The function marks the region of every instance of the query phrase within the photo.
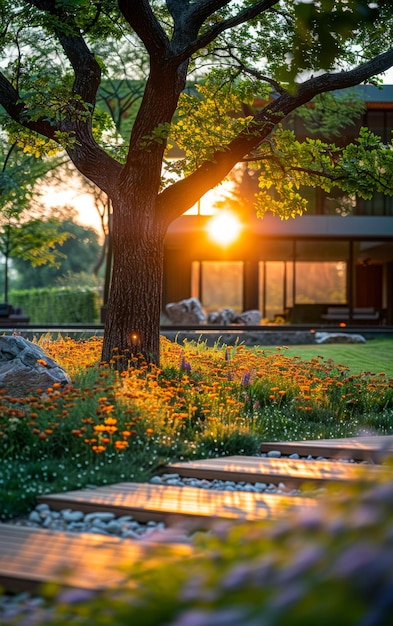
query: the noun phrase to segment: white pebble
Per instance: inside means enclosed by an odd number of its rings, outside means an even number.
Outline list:
[[[42,520],[39,514],[36,510],[34,510],[29,514],[29,518],[28,516],[29,521],[40,524],[42,521]]]
[[[115,518],[116,517],[114,513],[110,512],[102,512],[96,511],[98,512],[93,512],[86,515],[85,518],[85,522],[89,523],[96,519],[101,521],[103,522],[107,522]]]
[[[281,452],[278,450],[270,450],[267,454],[268,458],[280,458],[281,456]]]
[[[70,523],[72,522],[76,522],[80,521],[84,519],[84,513],[80,511],[64,510],[62,512],[62,516],[65,521]]]
[[[149,480],[150,484],[162,484],[163,482],[161,477],[159,476],[154,476]]]

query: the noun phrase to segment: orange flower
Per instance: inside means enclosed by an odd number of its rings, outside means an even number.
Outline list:
[[[37,363],[43,366],[47,366],[47,362],[45,360],[41,359],[37,359]]]
[[[147,428],[145,432],[146,432],[146,434],[150,436],[151,435],[155,432],[154,431],[152,428]]]
[[[105,426],[101,424],[100,424],[93,426],[93,430],[96,432],[106,432],[106,430],[107,430]]]
[[[115,443],[115,447],[120,450],[122,450],[129,445],[127,441],[116,441]]]
[[[117,423],[117,419],[110,417],[109,417],[104,420],[105,425],[106,424],[109,425],[113,425]]]

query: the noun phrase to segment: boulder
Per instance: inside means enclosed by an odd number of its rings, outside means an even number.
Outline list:
[[[250,310],[237,314],[231,308],[225,308],[217,312],[210,313],[208,317],[208,323],[212,324],[223,325],[223,326],[233,324],[253,326],[256,325],[260,325],[262,318],[262,313],[258,310]]]
[[[366,339],[360,334],[343,333],[315,332],[315,342],[318,344],[343,343],[366,343]]]
[[[8,394],[21,397],[37,389],[45,390],[57,383],[62,385],[70,384],[71,380],[65,371],[37,345],[19,336],[0,336],[0,388],[6,390]]]
[[[232,309],[228,308],[225,308],[219,311],[210,313],[208,317],[208,323],[212,324],[221,325],[226,325],[233,324],[235,319],[236,315]]]
[[[233,323],[251,326],[256,326],[261,324],[262,316],[261,311],[257,310],[249,310],[235,316]]]
[[[203,324],[206,320],[206,315],[200,302],[197,298],[188,298],[190,299],[185,299],[178,302],[168,303],[165,308],[167,316],[172,324],[181,325]]]

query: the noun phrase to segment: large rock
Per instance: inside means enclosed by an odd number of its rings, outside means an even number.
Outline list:
[[[229,308],[225,308],[217,312],[210,313],[208,317],[208,323],[222,326],[234,324],[241,325],[256,326],[260,325],[262,318],[262,313],[258,310],[248,310],[238,314]]]
[[[223,326],[233,324],[236,316],[235,312],[230,308],[225,308],[219,311],[211,312],[208,316],[208,324],[225,325]]]
[[[197,298],[191,298],[178,301],[180,302],[168,303],[165,308],[166,313],[171,323],[177,325],[203,324],[206,320],[206,316],[201,303]]]
[[[261,324],[262,314],[259,310],[254,309],[252,310],[247,310],[240,314],[235,316],[234,323],[239,324],[253,326],[257,326]]]
[[[63,385],[71,383],[71,380],[65,371],[37,345],[19,336],[0,336],[0,388],[5,389],[9,395],[22,396],[38,389],[45,390],[57,383]]]
[[[366,339],[360,334],[343,333],[316,332],[315,335],[315,342],[318,344],[344,343],[366,343]]]

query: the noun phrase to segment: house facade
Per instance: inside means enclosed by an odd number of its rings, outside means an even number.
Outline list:
[[[309,199],[309,210],[303,216],[284,221],[269,214],[262,219],[257,218],[252,208],[243,220],[241,235],[225,246],[214,241],[209,234],[210,215],[198,208],[173,222],[167,234],[165,247],[163,305],[196,296],[202,303],[208,313],[229,307],[236,312],[258,308],[262,313],[263,323],[284,322],[295,324],[393,324],[393,197],[376,194],[368,201],[346,197],[333,198],[317,189]],[[355,137],[360,126],[366,126],[388,143],[392,140],[393,120],[393,86],[386,85],[381,88],[367,85],[357,87],[366,105],[366,110],[356,126],[350,128]]]

